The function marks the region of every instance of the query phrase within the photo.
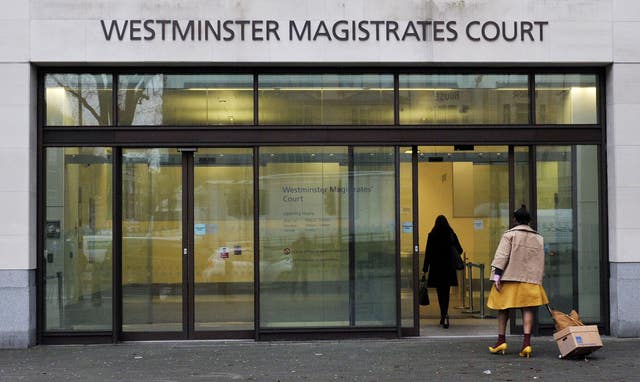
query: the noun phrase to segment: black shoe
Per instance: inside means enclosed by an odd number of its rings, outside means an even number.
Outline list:
[[[449,319],[448,314],[446,317],[445,315],[443,326],[444,329],[448,329],[449,327]]]
[[[444,317],[441,317],[439,324],[441,326],[445,325],[444,324],[444,319],[445,321]]]

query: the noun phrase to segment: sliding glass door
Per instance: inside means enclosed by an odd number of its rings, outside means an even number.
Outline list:
[[[260,196],[260,322],[263,329],[282,328],[373,327],[396,326],[396,227],[395,150],[391,147],[265,147],[260,150],[259,172]]]

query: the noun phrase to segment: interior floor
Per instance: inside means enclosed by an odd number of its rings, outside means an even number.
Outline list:
[[[425,337],[450,337],[465,336],[494,337],[497,332],[497,320],[491,311],[485,311],[483,317],[479,307],[481,303],[479,298],[474,299],[474,307],[471,309],[468,301],[461,298],[460,289],[453,287],[451,292],[448,315],[449,315],[449,328],[445,329],[439,324],[440,318],[439,305],[435,290],[429,288],[430,304],[426,306],[420,306],[420,336]],[[509,327],[507,327],[507,334],[509,334]]]

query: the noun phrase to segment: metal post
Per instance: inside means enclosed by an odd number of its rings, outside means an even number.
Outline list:
[[[465,269],[467,268],[468,264],[466,260],[466,253],[464,259],[465,268],[463,268],[462,273],[461,282],[459,288],[458,287],[459,293],[459,308],[462,309],[468,308],[465,305],[464,296],[466,289],[466,276]]]
[[[63,287],[62,272],[56,272],[57,283],[58,295],[58,302],[59,320],[59,324],[61,328],[64,327],[65,323],[63,322],[64,318],[63,293]]]
[[[479,265],[480,271],[480,305],[481,303],[480,310],[480,318],[483,319],[485,318],[485,305],[484,301],[485,291],[484,285],[485,279],[484,280],[485,275],[484,270],[485,272],[485,267],[484,263]]]
[[[472,283],[473,276],[472,267],[475,265],[469,261],[467,264],[466,262],[467,271],[468,283],[469,305],[469,309],[463,311],[463,313],[475,313],[473,303],[473,281]]]

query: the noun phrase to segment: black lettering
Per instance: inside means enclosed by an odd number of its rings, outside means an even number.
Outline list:
[[[473,37],[471,33],[471,27],[474,25],[480,25],[480,22],[478,21],[471,21],[473,22],[469,22],[466,27],[466,33],[468,38],[473,41],[480,41],[480,38]]]
[[[493,21],[489,21],[485,23],[484,23],[481,30],[482,35],[485,40],[490,41],[494,41],[498,39],[500,35],[500,29],[497,23]],[[491,37],[486,33],[487,26],[492,26],[495,30],[495,34]]]
[[[295,30],[295,36],[299,39],[297,40],[302,41],[306,32],[307,35],[307,40],[310,40],[310,32],[311,28],[310,21],[306,20],[302,29],[302,31],[299,31],[294,20],[290,20],[289,25],[289,39],[293,41],[294,33]]]
[[[316,41],[318,37],[322,36],[326,37],[330,42],[331,40],[331,36],[328,30],[324,21],[320,21],[317,28],[313,38],[314,41]]]
[[[230,41],[234,39],[235,35],[234,30],[229,25],[233,25],[233,21],[229,20],[225,20],[222,24],[223,29],[227,32],[227,36],[222,38],[225,41]]]
[[[531,22],[523,21],[521,24],[521,41],[524,41],[524,35],[526,34],[530,36],[531,41],[535,41],[535,40],[531,32],[532,32],[533,25]]]
[[[332,27],[332,32],[335,39],[339,41],[347,41],[349,38],[349,32],[348,27],[338,29],[341,25],[346,25],[348,26],[348,21],[344,20],[340,20],[336,22],[335,22]]]
[[[174,42],[176,39],[176,35],[178,35],[183,41],[187,40],[187,39],[190,33],[191,35],[191,40],[194,40],[194,24],[193,20],[189,21],[183,33],[182,29],[178,21],[174,19],[173,24],[173,38]]]
[[[241,41],[245,41],[245,26],[249,24],[251,22],[247,20],[236,20],[235,23],[239,25],[240,25],[240,39]]]
[[[270,35],[272,34],[274,35],[276,40],[280,41],[280,36],[279,38],[278,31],[279,25],[277,21],[273,20],[267,20],[266,23],[266,39],[270,41]]]
[[[367,28],[363,27],[368,24],[368,21],[360,21],[358,24],[358,28],[362,33],[364,35],[360,36],[359,36],[358,40],[363,41],[367,41],[370,37],[370,33]]]
[[[405,40],[408,36],[415,37],[417,41],[420,41],[420,38],[416,29],[412,21],[409,21],[406,26],[402,37],[402,41],[406,41]]]
[[[440,35],[445,31],[444,27],[445,23],[444,21],[433,21],[433,36],[434,41],[443,41],[446,39]]]
[[[543,28],[544,26],[549,24],[549,22],[547,21],[534,21],[533,24],[539,26],[539,30],[540,34],[539,33],[540,38],[539,41],[543,42]]]
[[[133,41],[138,41],[142,39],[139,35],[135,35],[140,32],[141,32],[141,27],[142,21],[140,20],[130,20],[129,30],[130,32],[130,40]]]
[[[376,41],[380,41],[380,26],[386,22],[383,21],[370,21],[371,24],[375,26],[376,32]]]
[[[446,27],[447,29],[451,34],[451,36],[447,38],[447,41],[456,41],[458,37],[458,33],[456,29],[455,30],[456,22],[457,21],[450,21],[446,23]]]
[[[170,24],[172,22],[169,20],[155,20],[156,23],[161,25],[161,37],[162,41],[165,41],[166,37],[166,26]]]
[[[422,41],[427,41],[429,35],[428,32],[429,25],[430,27],[432,23],[431,21],[417,21],[416,24],[417,24],[421,27],[422,33]]]
[[[209,20],[205,20],[205,40],[208,41],[209,39],[209,31],[212,34],[214,39],[218,41],[220,41],[220,20],[217,20],[216,24],[216,28],[214,28],[214,27]]]
[[[125,35],[128,23],[128,20],[125,20],[121,30],[116,20],[111,20],[111,25],[108,33],[105,25],[104,20],[101,20],[101,23],[104,34],[107,41],[110,41],[113,33],[114,28],[115,28],[117,37],[121,41],[123,40]]]
[[[261,36],[257,35],[263,33],[263,29],[260,25],[264,22],[259,20],[255,20],[251,22],[252,24],[252,40],[255,41],[262,41],[265,39],[260,35]]]
[[[151,26],[154,22],[154,20],[145,20],[144,24],[143,22],[144,29],[148,32],[150,33],[143,38],[146,40],[153,40],[155,37],[155,31]]]
[[[356,27],[357,25],[355,21],[353,19],[351,22],[351,36],[353,41],[357,40],[356,39]]]
[[[398,28],[398,23],[395,21],[387,21],[386,24],[386,40],[390,42],[390,35],[392,34],[396,37],[396,41],[400,41],[400,38],[397,32]]]
[[[515,22],[513,24],[513,35],[511,36],[507,36],[507,28],[506,23],[504,20],[502,23],[502,35],[505,41],[514,41],[517,37],[517,24],[519,23]]]

